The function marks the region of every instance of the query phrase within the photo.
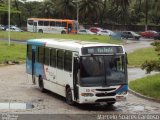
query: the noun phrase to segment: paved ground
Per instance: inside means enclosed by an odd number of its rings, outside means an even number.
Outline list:
[[[125,44],[123,44],[125,48],[125,49],[127,52],[128,53],[132,52],[138,49],[143,48],[151,47],[151,45],[150,44],[154,41],[149,40],[143,41],[145,40],[135,41],[131,40],[133,41],[129,40],[126,40],[128,41],[123,43]]]
[[[111,113],[113,114],[117,114],[128,113],[126,114],[133,113],[146,113],[144,114],[153,113],[160,113],[160,104],[146,100],[143,99],[135,96],[131,94],[128,95],[128,97],[127,101],[123,102],[119,102],[117,103],[113,106],[106,106],[108,105],[103,106],[85,105],[79,106],[81,105],[74,106],[70,106],[65,103],[65,99],[64,98],[54,94],[50,92],[45,93],[41,93],[37,87],[33,85],[32,84],[28,79],[26,74],[25,73],[25,66],[24,64],[22,65],[16,65],[4,67],[0,67],[0,96],[0,103],[8,102],[25,103],[31,103],[35,106],[34,107],[33,109],[23,110],[0,110],[0,113],[32,113],[37,114],[35,113],[52,114],[71,114],[69,113],[76,114],[107,114]]]

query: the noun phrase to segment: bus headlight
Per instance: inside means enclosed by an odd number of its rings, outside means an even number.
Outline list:
[[[81,93],[81,96],[87,97],[91,97],[95,95],[92,93]]]
[[[127,93],[127,91],[123,91],[123,92],[116,93],[119,95],[126,95]]]

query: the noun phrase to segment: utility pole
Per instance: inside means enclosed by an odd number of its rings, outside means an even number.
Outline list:
[[[9,29],[8,34],[8,46],[10,46],[10,0],[8,0],[8,25]]]
[[[145,23],[145,31],[149,30],[148,29],[148,0],[145,0],[145,18],[146,16]]]
[[[78,33],[79,21],[79,7],[78,0],[77,1],[77,33]]]
[[[80,0],[73,0],[74,3],[76,3],[76,10],[77,8],[76,13],[77,11],[76,15],[77,13],[77,31],[78,33],[79,23],[79,4]]]

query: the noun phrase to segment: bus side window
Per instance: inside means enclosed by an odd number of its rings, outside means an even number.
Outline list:
[[[50,66],[55,67],[56,67],[56,58],[57,60],[56,55],[56,48],[55,50],[54,48],[50,50]]]
[[[57,27],[61,27],[61,22],[56,21],[56,25]]]
[[[44,26],[49,26],[49,21],[44,21]]]
[[[41,26],[43,26],[44,21],[43,23],[43,21],[38,21],[38,25]]]
[[[72,70],[72,52],[70,51],[65,51],[64,58],[64,70],[71,72]]]
[[[37,62],[38,62],[43,64],[44,62],[44,47],[38,47],[38,58]]]
[[[57,50],[57,68],[62,69],[64,68],[64,51],[62,50]]]
[[[67,23],[66,22],[62,22],[62,27],[67,27]]]
[[[50,58],[49,53],[50,55],[49,51],[50,53],[49,48],[45,48],[45,52],[44,63],[45,65],[49,65],[49,56]]]
[[[55,26],[55,21],[51,21],[50,24],[50,26]]]
[[[31,60],[32,58],[32,46],[31,45],[27,45],[27,56],[28,60]]]

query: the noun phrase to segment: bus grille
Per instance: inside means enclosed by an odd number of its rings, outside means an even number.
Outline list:
[[[110,88],[106,89],[96,89],[96,91],[111,91],[117,89],[115,88]]]
[[[111,96],[115,96],[117,94],[115,93],[97,93],[96,96],[98,97]]]
[[[109,98],[105,99],[98,99],[94,102],[113,102],[117,101],[113,98]]]

